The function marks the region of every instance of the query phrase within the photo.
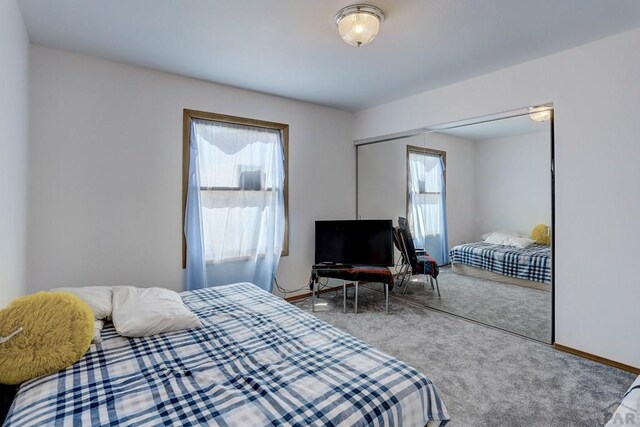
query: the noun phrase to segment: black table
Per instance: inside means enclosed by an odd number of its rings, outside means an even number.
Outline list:
[[[358,265],[320,264],[312,265],[311,275],[309,285],[312,292],[312,311],[315,311],[315,306],[318,290],[318,279],[321,277],[343,280],[343,312],[346,312],[346,288],[348,283],[353,283],[355,287],[355,298],[354,313],[357,313],[358,293],[358,286],[359,282],[379,282],[384,284],[385,294],[385,311],[388,315],[388,310],[389,292],[393,289],[394,281],[394,277],[389,268],[385,267]]]

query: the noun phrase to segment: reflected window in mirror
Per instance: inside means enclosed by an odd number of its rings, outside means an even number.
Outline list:
[[[448,263],[448,253],[445,187],[446,183],[445,173],[446,167],[446,152],[414,146],[407,146],[407,216],[413,237],[417,246],[422,248],[437,261],[440,266]]]

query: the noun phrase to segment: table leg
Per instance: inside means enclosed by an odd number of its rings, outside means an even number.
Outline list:
[[[315,306],[317,294],[317,291],[318,281],[316,280],[313,281],[312,300],[312,312],[315,312]]]
[[[346,302],[347,286],[347,281],[345,280],[343,280],[343,313],[346,313]]]

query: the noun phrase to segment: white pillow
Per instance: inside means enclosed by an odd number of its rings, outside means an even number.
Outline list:
[[[53,289],[55,291],[69,292],[76,295],[88,304],[93,312],[95,321],[94,328],[94,335],[92,341],[94,343],[99,343],[102,341],[101,336],[101,332],[104,326],[104,321],[111,319],[112,309],[112,287],[96,286],[98,287],[69,287]]]
[[[94,334],[91,342],[96,344],[102,342],[101,336],[101,332],[104,326],[104,320],[95,320],[94,325]]]
[[[108,320],[111,318],[112,310],[112,287],[97,286],[95,287],[66,287],[53,289],[53,291],[60,291],[73,293],[86,302],[91,308],[94,314],[94,318],[97,320]]]
[[[112,316],[114,327],[120,335],[128,337],[138,337],[149,336],[162,333],[197,328],[201,326],[199,319],[182,301],[181,297],[176,292],[162,288],[139,288],[127,286],[113,288],[113,312]]]

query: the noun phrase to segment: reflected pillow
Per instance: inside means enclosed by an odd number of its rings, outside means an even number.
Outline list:
[[[524,237],[520,237],[504,234],[500,232],[493,232],[485,239],[485,243],[507,246],[510,246],[524,249],[532,245],[534,241],[528,238]]]
[[[502,245],[504,241],[512,236],[505,234],[501,232],[492,232],[484,239],[485,243]]]
[[[494,232],[490,232],[486,233],[481,236],[481,240],[484,241],[492,235],[497,234],[505,236],[518,237],[528,237],[524,235],[523,234],[511,231],[496,231]]]
[[[537,243],[543,245],[550,245],[551,236],[550,235],[550,229],[548,225],[542,224],[538,224],[532,229],[531,234],[531,238]]]
[[[503,243],[503,245],[508,246],[516,247],[519,248],[524,249],[530,246],[535,243],[533,240],[526,237],[513,237],[509,236]]]

